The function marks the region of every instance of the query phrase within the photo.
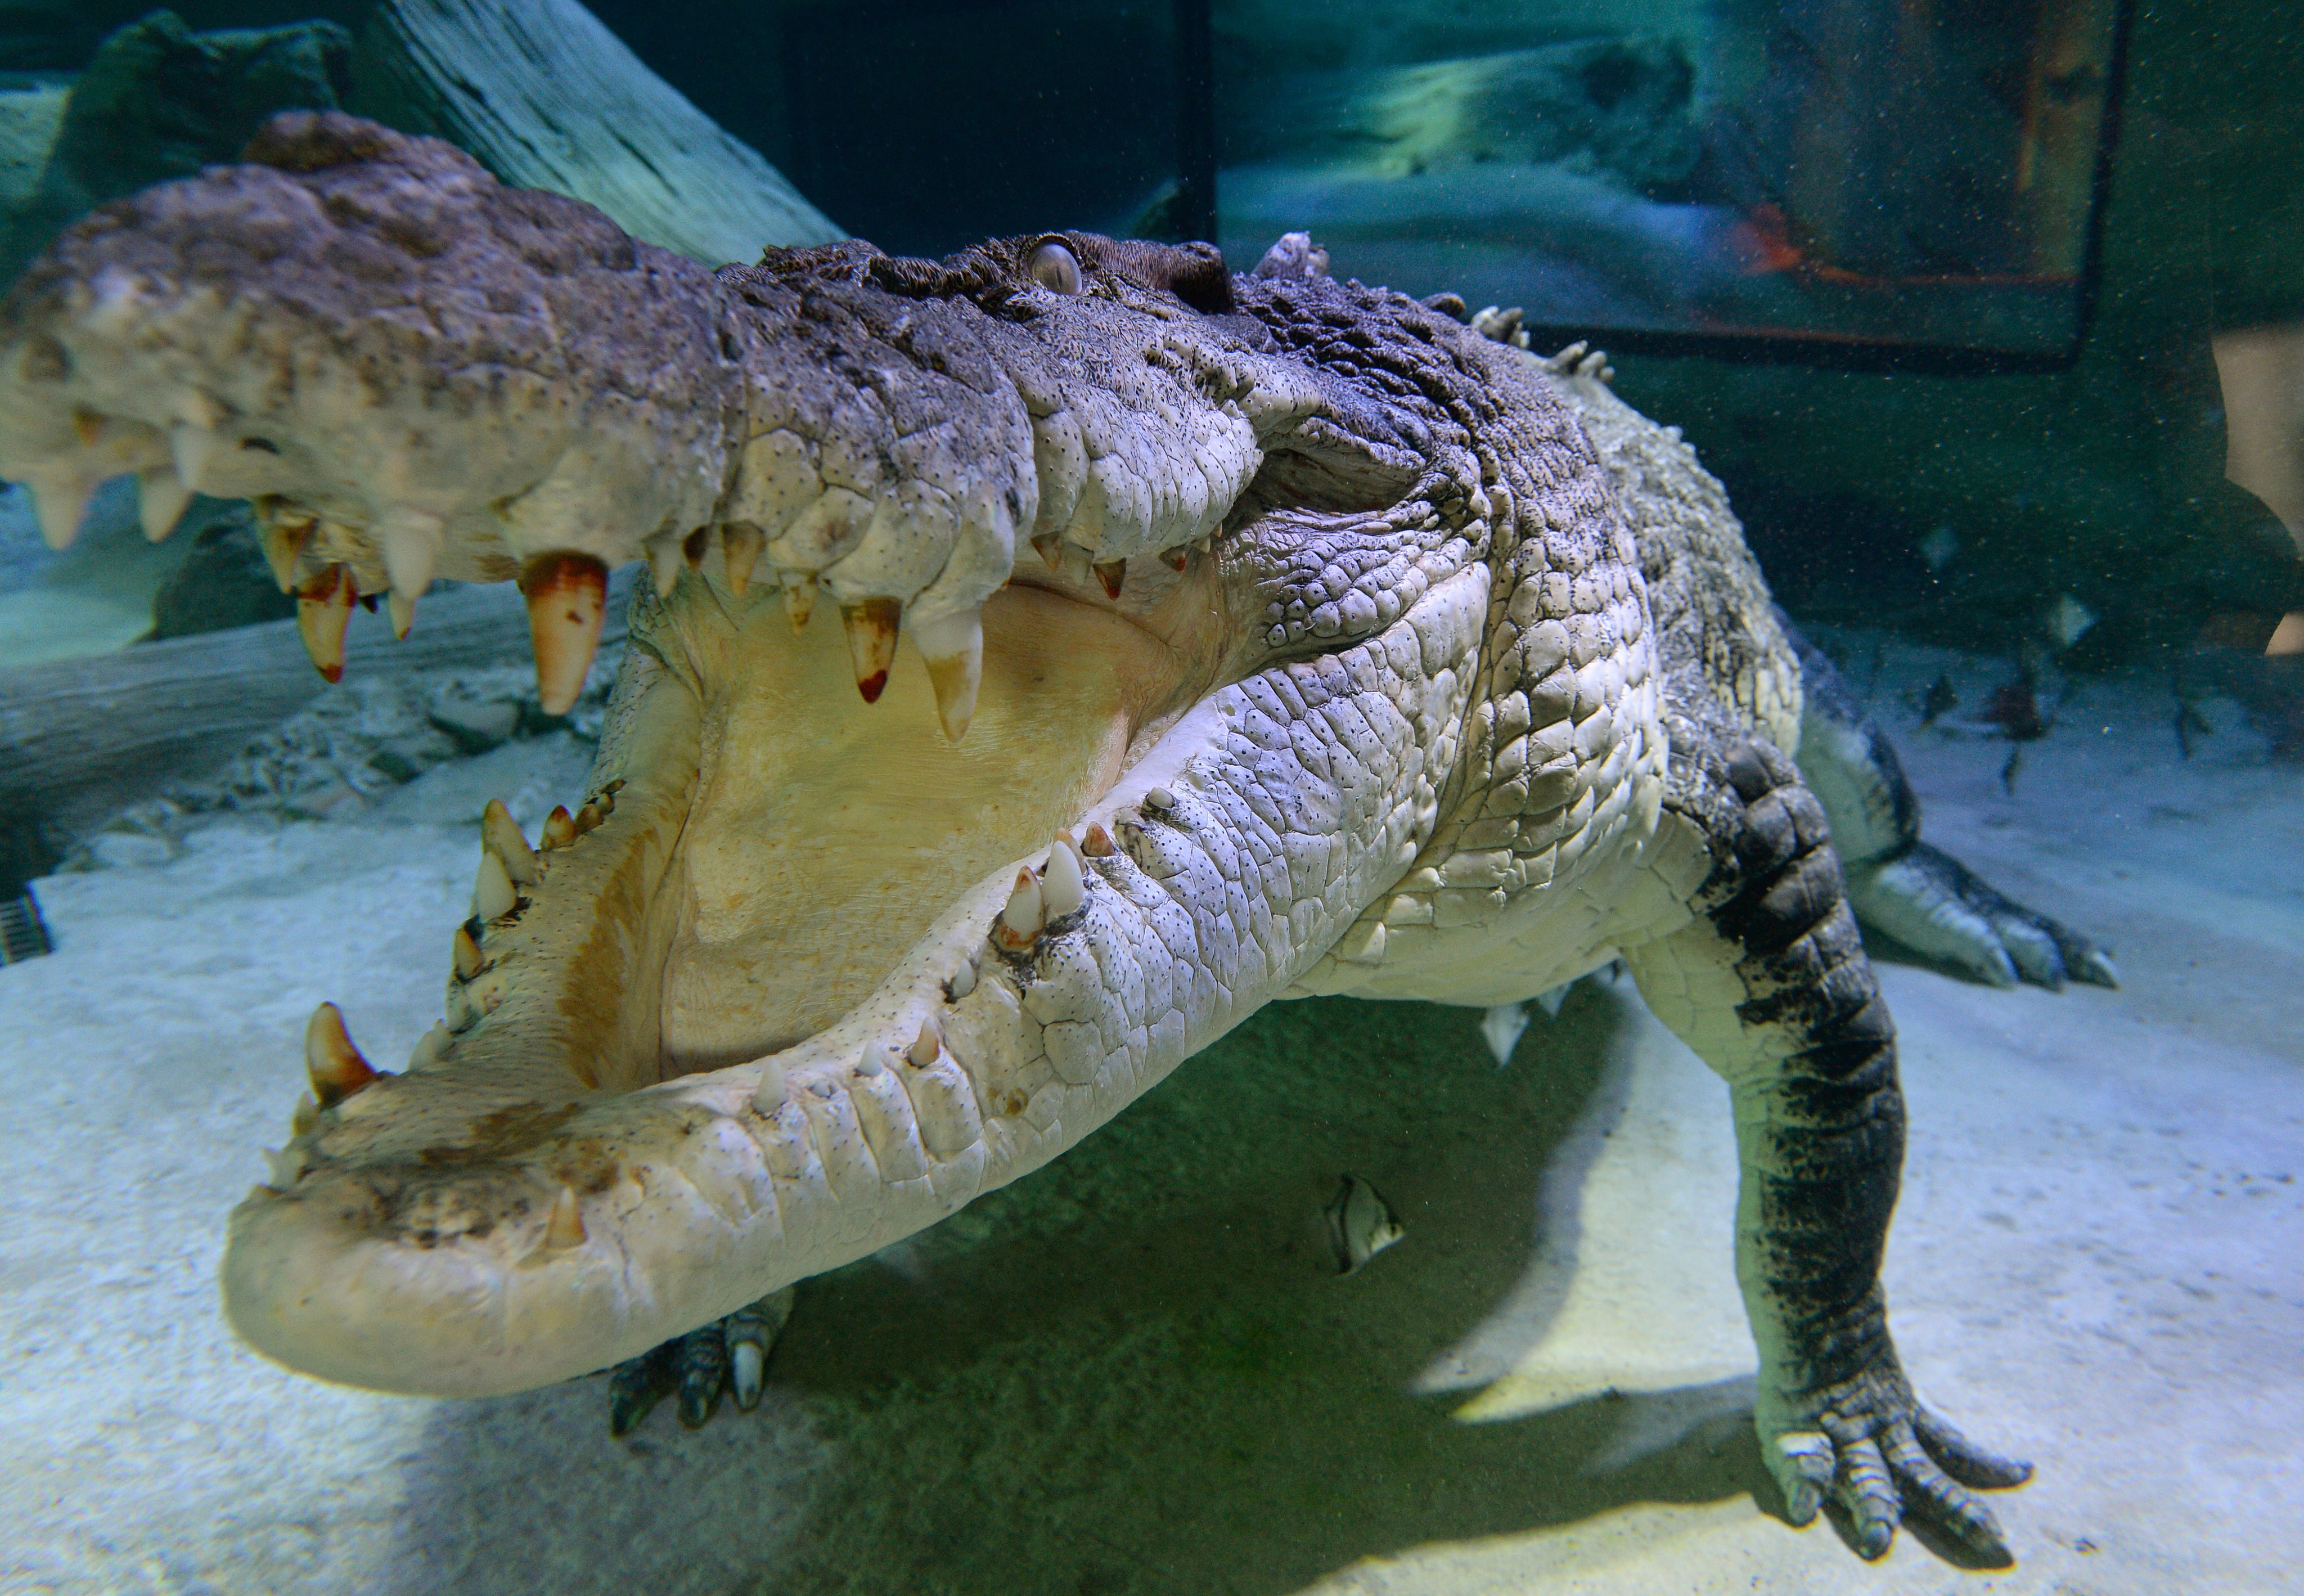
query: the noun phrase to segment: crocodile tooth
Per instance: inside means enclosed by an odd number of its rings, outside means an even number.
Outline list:
[[[700,525],[690,532],[681,544],[684,562],[690,569],[699,569],[710,543],[710,528]]]
[[[883,692],[894,657],[901,617],[901,601],[889,598],[869,598],[852,605],[840,607],[856,682],[860,695],[868,704],[875,703]]]
[[[1062,539],[1060,534],[1052,531],[1031,537],[1030,543],[1052,572],[1060,572],[1062,561]]]
[[[994,924],[994,938],[1000,947],[1012,952],[1021,952],[1035,945],[1045,926],[1046,916],[1041,885],[1029,868],[1021,869],[1008,902]]]
[[[798,632],[805,628],[812,613],[817,593],[816,577],[810,573],[779,573],[784,581],[783,592],[788,617],[793,632]]]
[[[275,505],[259,505],[260,535],[267,558],[282,592],[286,593],[295,590],[295,569],[305,544],[309,540],[316,519],[309,514]]]
[[[924,1020],[919,1033],[907,1052],[908,1060],[915,1068],[927,1068],[934,1064],[940,1051],[941,1044],[932,1026]]]
[[[1402,1239],[1405,1228],[1396,1210],[1371,1184],[1349,1173],[1341,1177],[1339,1188],[1322,1212],[1332,1252],[1339,1275],[1353,1275],[1373,1257]]]
[[[528,560],[519,582],[527,599],[542,709],[549,716],[565,715],[577,700],[597,648],[604,615],[607,573],[605,565],[593,556],[575,552],[545,552]]]
[[[656,594],[659,598],[668,598],[686,565],[682,539],[671,533],[663,533],[648,539],[645,546]]]
[[[583,1244],[588,1237],[573,1187],[563,1183],[549,1215],[543,1240],[543,1249],[551,1252],[563,1251]]]
[[[979,976],[972,961],[961,964],[945,986],[950,1000],[956,1002],[969,996],[975,989]]]
[[[1189,565],[1190,552],[1187,548],[1179,547],[1161,550],[1158,557],[1173,570],[1180,573],[1185,571]]]
[[[275,1192],[285,1192],[293,1185],[303,1171],[304,1156],[301,1150],[290,1146],[280,1150],[260,1149],[267,1164],[267,1177],[265,1184]]]
[[[314,666],[326,681],[333,684],[342,680],[344,658],[344,635],[351,610],[359,594],[349,567],[340,563],[326,567],[298,592],[297,616],[300,633]]]
[[[395,587],[387,593],[385,603],[390,625],[396,640],[404,641],[412,628],[415,613],[415,600],[403,594]]]
[[[430,588],[443,541],[443,518],[434,514],[402,505],[386,511],[374,528],[374,539],[380,545],[390,590],[413,602]]]
[[[317,1123],[319,1111],[318,1105],[313,1094],[309,1091],[301,1095],[292,1113],[292,1134],[301,1136],[309,1132]]]
[[[171,455],[176,474],[183,485],[196,491],[212,491],[215,486],[211,480],[214,464],[224,440],[212,427],[186,421],[174,424],[170,430]]]
[[[1175,800],[1172,793],[1165,787],[1156,785],[1147,789],[1141,800],[1141,808],[1157,812],[1172,811],[1175,805]]]
[[[1126,568],[1125,559],[1092,563],[1091,568],[1109,598],[1116,601],[1123,587]]]
[[[572,845],[579,834],[573,818],[563,804],[555,807],[543,824],[540,840],[541,847],[547,851],[562,849]]]
[[[482,966],[482,955],[478,944],[468,926],[461,923],[456,929],[452,938],[452,962],[456,979],[469,982],[479,973]]]
[[[580,836],[596,828],[605,822],[606,815],[597,802],[587,802],[580,808],[572,819],[575,832]]]
[[[972,719],[981,678],[982,630],[980,611],[973,610],[915,625],[913,632],[915,643],[922,655],[936,699],[940,725],[948,741],[956,743],[963,738]]]
[[[156,543],[165,540],[174,530],[192,496],[169,465],[143,470],[139,475],[140,497],[139,511],[140,523],[148,540]]]
[[[332,1108],[366,1089],[380,1077],[350,1040],[340,1011],[333,1003],[319,1004],[308,1023],[305,1042],[306,1061],[312,1091],[320,1107]]]
[[[538,862],[521,830],[501,800],[490,799],[483,809],[482,826],[484,845],[502,860],[511,881],[519,886],[532,886],[541,878]]]
[[[484,921],[495,921],[512,913],[517,903],[517,896],[504,862],[492,851],[484,848],[477,872],[471,903],[473,914]]]
[[[1081,852],[1086,858],[1112,857],[1116,853],[1111,836],[1101,824],[1092,822],[1086,828],[1081,843]]]
[[[20,479],[32,490],[37,515],[44,540],[51,549],[63,550],[75,539],[86,506],[98,482],[70,468],[26,469]]]
[[[751,572],[765,545],[765,535],[760,528],[750,522],[731,522],[722,530],[722,546],[725,578],[732,592],[740,596],[746,590]]]
[[[1085,887],[1079,857],[1068,834],[1060,833],[1051,849],[1040,888],[1046,916],[1050,920],[1061,919],[1079,911],[1085,902]]]
[[[406,1067],[411,1071],[425,1068],[437,1062],[448,1042],[450,1034],[445,1023],[436,1022],[431,1028],[419,1039],[411,1050]]]

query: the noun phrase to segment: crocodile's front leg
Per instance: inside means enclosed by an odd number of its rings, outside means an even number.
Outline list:
[[[1925,1513],[1994,1565],[2011,1560],[1991,1511],[1966,1488],[2019,1484],[2030,1469],[1985,1453],[1918,1402],[1890,1339],[1879,1272],[1902,1158],[1904,1123],[1893,1024],[1859,939],[1821,809],[1786,758],[1766,743],[1746,743],[1712,770],[1675,770],[1678,819],[1705,831],[1715,865],[1699,902],[1703,915],[1676,934],[1625,952],[1642,992],[1655,1012],[1731,1083],[1741,1167],[1736,1264],[1762,1364],[1756,1418],[1765,1457],[1796,1524],[1809,1522],[1829,1494],[1853,1519],[1857,1549],[1868,1559],[1885,1554],[1904,1514]]]

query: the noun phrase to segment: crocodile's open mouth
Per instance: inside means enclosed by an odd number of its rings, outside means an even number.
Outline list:
[[[433,575],[521,583],[546,709],[572,702],[592,656],[608,565],[649,562],[590,788],[533,839],[489,807],[470,921],[448,929],[447,1015],[400,1073],[375,1071],[325,1004],[307,1036],[312,1089],[267,1183],[234,1212],[223,1282],[232,1322],[257,1349],[311,1374],[381,1388],[456,1395],[517,1389],[605,1366],[913,1231],[1054,1156],[1324,959],[1377,959],[1386,927],[1362,915],[1433,836],[1488,619],[1487,516],[1511,490],[1444,429],[1336,391],[1280,345],[1339,336],[1318,300],[1227,275],[1212,254],[1065,234],[997,242],[938,265],[842,245],[712,274],[635,243],[582,206],[503,189],[455,151],[340,117],[296,115],[272,124],[242,166],[148,191],[68,232],[0,307],[0,471],[32,483],[50,534],[67,539],[95,481],[134,471],[157,536],[194,491],[252,498],[323,672],[341,668],[343,615],[359,595],[386,596],[403,631]],[[1565,631],[1533,631],[1520,667],[1576,680]],[[1427,318],[1402,366],[1457,359]]]

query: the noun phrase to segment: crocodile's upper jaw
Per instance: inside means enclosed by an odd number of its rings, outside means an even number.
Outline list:
[[[1180,302],[1116,249],[1073,300],[1018,277],[989,318],[962,292],[995,248],[937,292],[876,288],[854,250],[719,280],[612,235],[581,207],[503,191],[454,153],[328,117],[267,133],[272,161],[158,189],[70,233],[13,293],[0,325],[0,469],[31,480],[61,536],[93,480],[137,470],[161,533],[185,489],[268,496],[270,546],[324,666],[352,592],[390,590],[400,620],[431,574],[523,575],[547,707],[570,696],[589,655],[605,563],[647,556],[663,598],[643,593],[590,792],[538,851],[492,809],[470,922],[456,930],[447,1016],[400,1074],[377,1075],[324,1006],[307,1042],[314,1090],[272,1175],[233,1214],[224,1281],[231,1321],[257,1349],[311,1374],[379,1388],[448,1395],[515,1390],[601,1367],[914,1230],[1056,1154],[1309,970],[1418,854],[1451,781],[1490,605],[1478,464],[1462,445],[1328,403],[1301,365],[1258,354],[1253,335]],[[1335,534],[1335,561],[1304,563],[1307,527]],[[842,611],[791,630],[819,590]]]

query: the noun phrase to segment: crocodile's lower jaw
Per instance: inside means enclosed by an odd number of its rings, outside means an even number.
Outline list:
[[[1156,782],[1173,781],[1211,736],[1208,707],[1165,726],[1189,697],[1177,653],[1108,606],[1014,584],[986,606],[983,685],[966,739],[947,741],[919,658],[905,642],[878,703],[861,701],[840,627],[819,621],[793,636],[774,589],[739,597],[695,575],[643,618],[595,781],[619,780],[604,822],[529,865],[507,842],[520,905],[481,929],[479,969],[450,981],[451,1032],[428,1038],[404,1074],[349,1077],[356,1090],[317,1113],[308,1105],[273,1177],[234,1212],[223,1278],[228,1318],[251,1346],[306,1373],[374,1388],[453,1396],[515,1390],[607,1365],[775,1287],[879,1247],[1055,1154],[1229,1022],[1220,1004],[1195,1024],[1170,996],[1171,1034],[1156,1048],[1051,1047],[1045,1023],[1067,1005],[1065,931],[1125,937],[1105,872],[1145,879],[1108,841]],[[1021,869],[1036,879],[1011,911]]]

